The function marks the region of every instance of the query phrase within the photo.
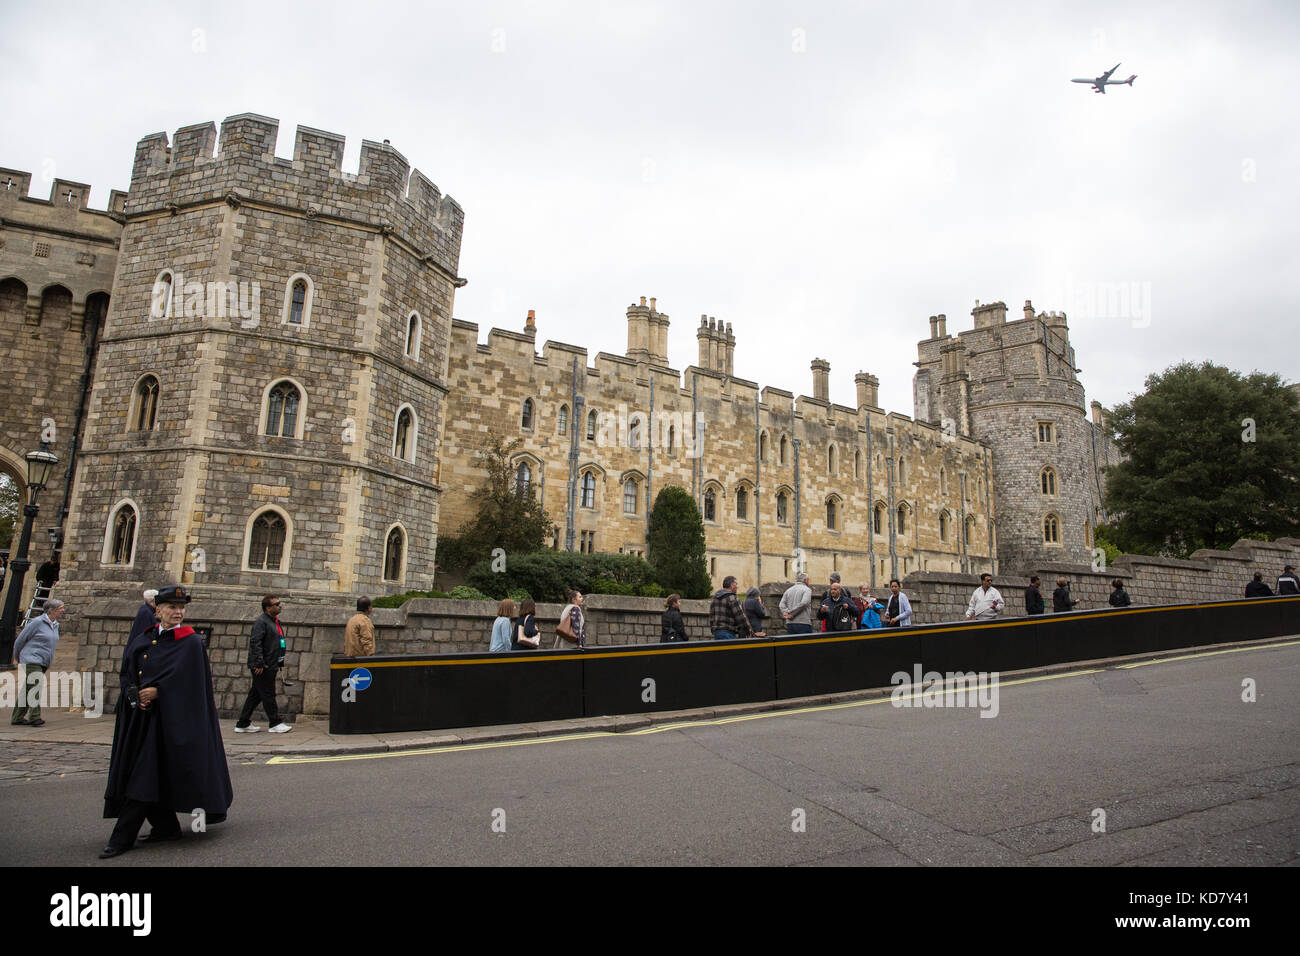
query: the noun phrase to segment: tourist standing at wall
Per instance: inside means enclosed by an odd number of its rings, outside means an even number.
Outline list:
[[[1030,616],[1043,614],[1045,610],[1045,601],[1041,593],[1039,576],[1035,575],[1030,578],[1030,585],[1024,589],[1026,612]]]
[[[661,643],[688,641],[688,636],[680,608],[680,596],[676,594],[670,594],[665,601],[665,609],[661,618]]]
[[[498,613],[492,627],[489,652],[507,651],[511,649],[511,636],[515,606],[512,599],[506,598],[500,602]]]
[[[738,583],[734,576],[726,576],[723,582],[723,587],[713,595],[710,606],[709,616],[710,628],[714,639],[720,640],[751,637],[751,627],[736,595]]]
[[[844,628],[835,626],[838,617],[841,621],[844,615],[840,613],[840,608],[846,608],[854,626],[860,618],[856,612],[856,607],[851,599],[840,583],[838,574],[833,574],[830,586],[819,607],[818,618],[821,622],[821,631],[826,632],[834,630],[846,629],[850,630],[854,627]]]
[[[755,586],[748,589],[747,596],[743,606],[744,611],[754,637],[767,637],[763,620],[769,616],[761,600],[759,588]]]
[[[1057,587],[1053,595],[1053,605],[1054,613],[1058,613],[1072,610],[1079,603],[1077,599],[1071,599],[1068,582],[1065,577],[1057,577]]]
[[[573,589],[565,594],[568,602],[562,611],[559,623],[556,629],[556,639],[553,647],[559,647],[563,643],[574,644],[580,648],[585,647],[585,616],[582,610],[584,600],[583,595]]]
[[[511,645],[511,650],[528,650],[537,649],[540,644],[540,634],[536,625],[535,610],[535,602],[531,599],[526,599],[521,602],[518,618],[515,622]]]
[[[912,607],[908,598],[901,588],[901,582],[896,577],[890,580],[891,595],[882,620],[886,627],[908,626],[912,624],[913,612]]]
[[[1278,578],[1276,592],[1277,595],[1289,595],[1300,594],[1300,583],[1295,575],[1293,566],[1288,564],[1284,566],[1283,574]]]
[[[801,572],[796,575],[796,583],[786,590],[779,603],[779,609],[786,624],[786,634],[804,634],[812,632],[811,619],[812,590],[808,585],[808,574]]]
[[[285,733],[293,729],[281,719],[276,699],[275,680],[285,639],[284,629],[278,618],[283,607],[279,596],[266,595],[261,602],[263,612],[252,625],[249,642],[248,666],[252,675],[252,685],[235,726],[236,733],[255,733],[261,728],[250,723],[253,712],[260,703],[266,713],[271,733]]]
[[[1262,572],[1255,572],[1252,581],[1248,582],[1245,588],[1245,597],[1256,597],[1273,596],[1273,591],[1262,579]]]
[[[864,596],[864,608],[860,623],[862,628],[871,629],[879,629],[884,626],[879,613],[885,610],[885,605],[876,600],[870,592],[866,592]]]
[[[972,595],[965,615],[965,619],[986,620],[995,620],[1005,606],[999,591],[993,587],[991,574],[985,573],[980,576],[980,586],[976,588]]]
[[[1112,581],[1112,591],[1109,597],[1109,604],[1114,607],[1126,607],[1131,605],[1131,600],[1123,586],[1123,581],[1117,578]]]
[[[153,626],[156,622],[155,603],[158,592],[156,589],[148,589],[142,592],[143,603],[137,613],[129,635],[128,641]]]
[[[356,604],[357,612],[346,624],[344,654],[348,657],[372,656],[375,652],[375,631],[371,618],[372,603],[370,598],[363,596],[358,599]]]
[[[25,677],[18,684],[19,699],[15,703],[10,724],[40,727],[45,723],[41,716],[40,695],[46,671],[50,668],[59,638],[59,622],[65,610],[62,600],[51,598],[45,602],[43,613],[30,621],[18,636],[13,649],[13,661],[25,670]]]

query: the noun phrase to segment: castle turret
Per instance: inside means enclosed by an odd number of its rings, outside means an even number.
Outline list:
[[[99,587],[172,580],[234,594],[276,591],[309,599],[431,587],[437,537],[439,453],[453,308],[464,212],[387,142],[362,141],[357,175],[342,170],[343,136],[298,126],[291,160],[274,156],[279,121],[245,114],[196,126],[143,138],[137,148],[115,283],[115,298],[97,360],[80,480],[85,489],[72,529],[65,578]],[[105,527],[134,527],[136,542],[104,551]],[[357,522],[362,508],[384,520]]]

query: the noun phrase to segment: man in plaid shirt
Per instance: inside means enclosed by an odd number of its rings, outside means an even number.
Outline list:
[[[728,575],[724,580],[722,589],[715,593],[712,597],[709,614],[710,628],[715,639],[725,639],[746,638],[752,636],[750,625],[737,597],[738,585],[736,577]]]

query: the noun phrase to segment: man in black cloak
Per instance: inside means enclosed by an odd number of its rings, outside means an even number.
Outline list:
[[[205,824],[224,821],[233,796],[213,695],[210,666],[200,634],[181,624],[191,597],[181,585],[160,589],[155,602],[159,623],[130,639],[124,652],[115,730],[105,800],[104,816],[118,821],[100,858],[110,858],[131,849],[146,818],[153,827],[142,843],[179,839],[183,831],[174,813],[202,810]]]

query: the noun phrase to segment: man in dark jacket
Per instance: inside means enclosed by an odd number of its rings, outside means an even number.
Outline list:
[[[1284,568],[1283,574],[1278,578],[1276,592],[1278,596],[1300,594],[1300,583],[1295,575],[1293,566],[1287,564]]]
[[[117,824],[99,858],[110,858],[132,849],[146,818],[153,827],[142,843],[181,839],[183,831],[175,813],[182,812],[207,825],[224,821],[233,796],[213,695],[210,668],[201,636],[182,622],[190,597],[183,585],[164,588],[157,595],[159,622],[129,641],[123,657],[116,723],[105,796],[104,818],[117,818]]]
[[[1245,597],[1256,597],[1273,596],[1273,591],[1267,584],[1262,581],[1262,572],[1255,572],[1252,581],[1246,585],[1245,592]]]
[[[1030,578],[1030,584],[1025,590],[1026,614],[1031,615],[1039,615],[1045,612],[1045,601],[1041,593],[1039,576],[1036,575]]]
[[[287,733],[293,728],[281,720],[276,700],[275,679],[281,660],[281,650],[284,645],[284,630],[278,619],[282,606],[279,596],[267,595],[262,600],[263,613],[253,624],[250,636],[248,665],[252,675],[252,685],[235,727],[236,733],[254,733],[261,729],[251,723],[251,716],[260,702],[267,715],[270,733]]]
[[[722,589],[714,594],[711,601],[709,615],[710,629],[714,638],[720,640],[751,637],[752,633],[748,620],[737,597],[738,583],[734,576],[727,576],[724,580]]]

